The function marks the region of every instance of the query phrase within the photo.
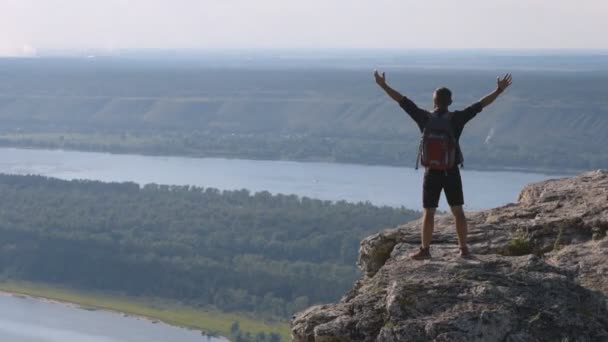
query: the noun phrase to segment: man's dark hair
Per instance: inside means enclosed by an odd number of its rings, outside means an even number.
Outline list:
[[[446,108],[452,104],[452,93],[448,88],[442,87],[436,90],[434,94],[434,101],[436,106]]]

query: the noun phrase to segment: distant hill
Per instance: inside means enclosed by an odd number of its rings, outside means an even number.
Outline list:
[[[419,135],[413,122],[374,85],[370,69],[306,68],[208,68],[189,63],[141,63],[110,60],[82,60],[43,59],[39,60],[0,60],[0,145],[36,146],[160,154],[179,154],[203,156],[230,156],[271,159],[328,160],[375,164],[412,165]],[[608,152],[603,148],[608,142],[608,99],[604,87],[608,80],[608,70],[557,71],[554,66],[550,69],[535,70],[515,69],[513,88],[467,126],[462,140],[467,165],[474,167],[573,168],[582,169],[608,167]],[[430,107],[432,90],[445,84],[455,93],[455,108],[460,108],[473,102],[493,89],[496,75],[509,70],[493,70],[487,66],[482,70],[459,70],[427,67],[387,68],[389,82],[423,107]]]

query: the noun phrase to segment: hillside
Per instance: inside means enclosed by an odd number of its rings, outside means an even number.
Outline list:
[[[0,145],[61,148],[101,151],[236,157],[266,159],[321,160],[370,164],[413,165],[419,135],[413,122],[377,89],[368,69],[307,68],[207,68],[199,65],[107,60],[65,60],[61,59],[17,60],[0,60]],[[480,168],[564,168],[583,169],[608,167],[608,154],[603,147],[608,141],[608,100],[602,87],[608,80],[608,70],[580,71],[545,69],[534,71],[519,69],[514,72],[515,84],[504,97],[470,123],[463,136],[463,146],[467,165]],[[388,67],[388,81],[424,107],[430,106],[432,90],[441,85],[449,86],[455,93],[455,109],[470,104],[493,89],[497,70],[438,69],[415,67],[392,69]]]
[[[470,244],[475,255],[471,260],[458,259],[453,224],[448,216],[441,217],[437,225],[431,261],[411,261],[406,254],[419,246],[419,223],[415,222],[368,237],[361,242],[359,265],[365,276],[336,304],[316,306],[298,314],[292,322],[294,341],[533,341],[608,341],[608,280],[605,262],[608,252],[608,171],[596,171],[569,178],[548,181],[528,186],[521,193],[518,203],[470,214]]]

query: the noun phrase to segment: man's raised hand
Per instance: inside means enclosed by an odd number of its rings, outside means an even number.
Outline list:
[[[383,72],[380,74],[376,69],[374,73],[375,80],[378,85],[382,87],[386,85],[386,77],[384,72]]]
[[[401,102],[403,98],[403,95],[402,95],[397,91],[391,88],[386,82],[386,77],[384,72],[380,73],[376,70],[374,72],[375,82],[385,91],[390,98],[397,102]]]
[[[497,87],[494,91],[483,98],[479,101],[484,108],[488,106],[494,102],[498,96],[512,84],[512,77],[510,73],[506,73],[503,78],[497,77]]]
[[[499,78],[501,77],[497,77],[497,88],[502,92],[512,84],[512,75],[508,73],[501,79]]]

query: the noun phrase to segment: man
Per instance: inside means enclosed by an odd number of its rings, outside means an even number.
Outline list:
[[[456,160],[453,167],[446,170],[438,170],[427,167],[425,171],[423,185],[423,211],[421,241],[421,245],[418,251],[410,254],[411,259],[420,260],[431,258],[430,247],[434,225],[434,217],[442,189],[444,191],[452,213],[455,219],[460,253],[461,257],[469,257],[470,253],[467,244],[467,223],[463,208],[464,200],[461,177],[458,165],[462,164],[463,160],[458,141],[466,123],[494,101],[502,93],[512,84],[512,75],[506,74],[502,79],[497,77],[497,89],[476,103],[461,111],[449,112],[448,108],[452,103],[452,95],[450,90],[446,88],[438,88],[433,95],[434,109],[432,113],[420,108],[411,100],[390,87],[387,83],[385,73],[374,72],[374,76],[377,84],[386,92],[388,96],[399,104],[417,124],[421,132],[423,132],[432,115],[440,118],[445,115],[449,115],[448,117],[456,143]]]

